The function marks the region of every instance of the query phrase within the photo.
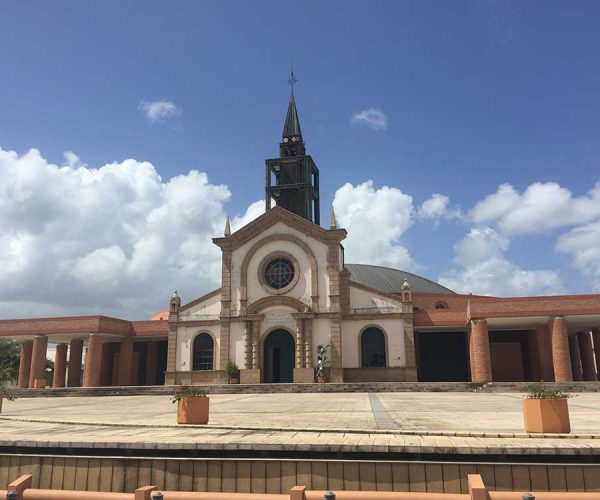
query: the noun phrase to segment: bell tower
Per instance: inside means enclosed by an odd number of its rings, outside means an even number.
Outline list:
[[[304,218],[316,224],[320,224],[319,193],[319,171],[311,156],[306,154],[306,150],[300,126],[293,89],[293,85],[297,82],[292,71],[288,81],[292,87],[288,108],[279,149],[279,158],[266,160],[266,185],[265,189],[266,203],[266,210],[271,209],[272,199],[279,206]]]

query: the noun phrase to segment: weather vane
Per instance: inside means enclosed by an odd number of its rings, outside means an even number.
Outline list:
[[[291,92],[293,96],[294,90],[294,85],[299,81],[295,78],[293,70],[293,68],[290,73],[290,76],[287,82],[291,87]]]

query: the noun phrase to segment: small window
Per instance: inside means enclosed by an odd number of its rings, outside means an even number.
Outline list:
[[[208,370],[213,370],[213,363],[214,343],[211,335],[205,333],[197,335],[194,341],[193,354],[193,371]]]
[[[434,309],[444,309],[448,308],[448,305],[444,302],[436,302],[434,307],[436,308]]]

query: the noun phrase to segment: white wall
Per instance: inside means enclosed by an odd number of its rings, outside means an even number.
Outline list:
[[[214,342],[214,365],[215,369],[219,369],[219,356],[218,356],[220,344],[220,325],[211,325],[206,327],[191,327],[179,326],[177,334],[176,371],[192,371],[192,365],[193,341],[197,334],[206,332],[212,334]]]
[[[346,320],[342,322],[342,346],[343,368],[360,368],[360,334],[367,326],[374,326],[382,329],[387,336],[386,352],[389,367],[398,367],[405,366],[406,362],[404,344],[404,323],[402,319],[379,319],[374,320]]]

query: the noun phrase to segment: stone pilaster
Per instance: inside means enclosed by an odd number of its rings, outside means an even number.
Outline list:
[[[33,341],[29,340],[25,341],[21,344],[20,359],[18,375],[18,388],[29,388],[29,383],[31,368],[32,353],[33,345]]]
[[[581,356],[579,347],[578,336],[577,334],[568,337],[570,357],[573,377],[573,381],[583,381],[583,376],[581,360]]]
[[[243,369],[252,369],[252,335],[253,337],[252,328],[252,321],[245,321],[244,328],[245,326],[243,339],[244,347],[244,358]]]
[[[418,378],[417,373],[415,339],[413,321],[413,313],[405,314],[403,318],[404,339],[405,361],[405,381],[417,381]]]
[[[44,335],[36,335],[33,341],[30,376],[29,379],[29,388],[44,388],[46,385],[45,373],[46,367],[46,359],[48,338]]]
[[[305,336],[304,331],[304,319],[298,317],[295,321],[296,328],[295,343],[295,368],[301,368],[305,367],[304,360],[304,340]]]
[[[567,329],[567,324],[564,317],[556,317],[550,320],[550,334],[554,372],[556,382],[569,382],[573,381],[573,375],[571,367]]]
[[[305,351],[304,354],[305,358],[304,361],[305,367],[309,368],[313,368],[313,318],[306,319],[305,343],[304,347]]]
[[[332,382],[343,382],[342,348],[341,316],[334,315],[330,317],[330,343],[331,365],[330,370]]]
[[[470,348],[472,355],[471,377],[473,382],[488,382],[492,381],[491,357],[490,352],[488,329],[487,319],[471,319]]]
[[[590,332],[581,332],[578,336],[580,354],[581,356],[583,381],[596,381],[597,379],[594,357],[594,353],[591,334]]]
[[[83,339],[74,339],[70,341],[69,353],[69,357],[67,381],[67,387],[77,387],[81,386],[83,342]]]
[[[103,340],[100,334],[93,333],[89,336],[84,368],[83,387],[96,387],[100,386],[101,380],[102,347]]]
[[[58,344],[56,347],[56,351],[54,369],[53,382],[52,387],[65,387],[65,381],[67,361],[67,356],[68,344]]]

